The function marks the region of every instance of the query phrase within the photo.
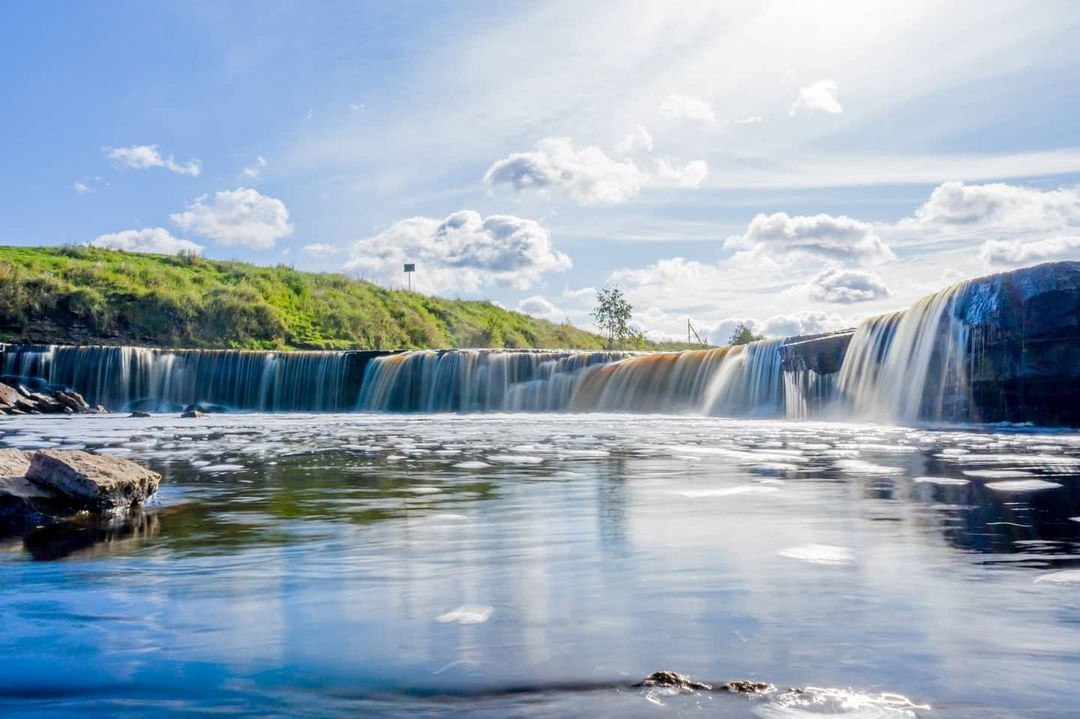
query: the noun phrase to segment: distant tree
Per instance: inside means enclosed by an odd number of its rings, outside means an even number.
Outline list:
[[[740,323],[733,333],[729,341],[729,345],[742,345],[763,339],[763,336],[754,334],[745,324]]]
[[[606,337],[609,350],[633,337],[633,331],[630,325],[633,309],[629,301],[625,299],[621,290],[615,286],[606,286],[596,292],[597,304],[591,314],[602,335]]]

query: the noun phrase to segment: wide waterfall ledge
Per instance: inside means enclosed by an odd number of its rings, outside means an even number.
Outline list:
[[[196,402],[238,411],[547,412],[646,412],[724,416],[846,419],[891,422],[1030,422],[1046,425],[1080,426],[1080,263],[1061,261],[961,282],[920,300],[908,310],[870,318],[853,330],[814,336],[762,341],[743,346],[656,353],[543,350],[308,351],[291,352],[20,345],[2,345],[3,382],[38,389],[58,386],[73,390],[111,410],[173,411]]]

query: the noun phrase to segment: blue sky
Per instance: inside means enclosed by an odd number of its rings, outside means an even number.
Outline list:
[[[207,256],[348,273],[400,286],[400,263],[417,262],[414,287],[448,296],[480,296],[545,317],[588,326],[593,288],[616,282],[634,302],[638,323],[655,338],[682,335],[687,317],[721,342],[739,320],[774,335],[834,329],[897,307],[959,279],[1052,259],[1080,259],[1080,52],[1076,48],[1080,6],[1069,2],[742,3],[680,2],[418,3],[69,3],[9,5],[0,24],[0,99],[5,171],[0,178],[0,242],[7,244],[87,243],[154,251],[196,249]]]

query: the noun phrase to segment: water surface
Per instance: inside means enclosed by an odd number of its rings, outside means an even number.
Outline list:
[[[1080,697],[1080,436],[1010,429],[943,430],[642,415],[287,415],[134,418],[120,416],[0,418],[3,447],[89,447],[146,463],[165,475],[159,498],[135,526],[0,540],[0,713],[7,715],[184,715],[228,712],[273,715],[657,716],[1074,717]],[[658,669],[673,669],[709,683],[754,678],[779,687],[758,700],[714,692],[679,694],[629,687]]]

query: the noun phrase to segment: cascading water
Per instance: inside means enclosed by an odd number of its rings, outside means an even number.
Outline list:
[[[960,283],[921,300],[908,310],[868,319],[858,328],[846,353],[837,381],[840,392],[856,417],[889,421],[943,420],[964,416],[965,408],[968,327],[957,314],[957,303],[964,295],[969,283]]]
[[[200,402],[224,405],[232,409],[270,411],[327,411],[353,409],[359,388],[360,366],[367,358],[364,353],[336,352],[265,352],[230,350],[167,350],[132,347],[75,347],[53,346],[5,346],[3,374],[23,380],[74,388],[84,394],[89,402],[114,410],[144,407],[154,409]]]

